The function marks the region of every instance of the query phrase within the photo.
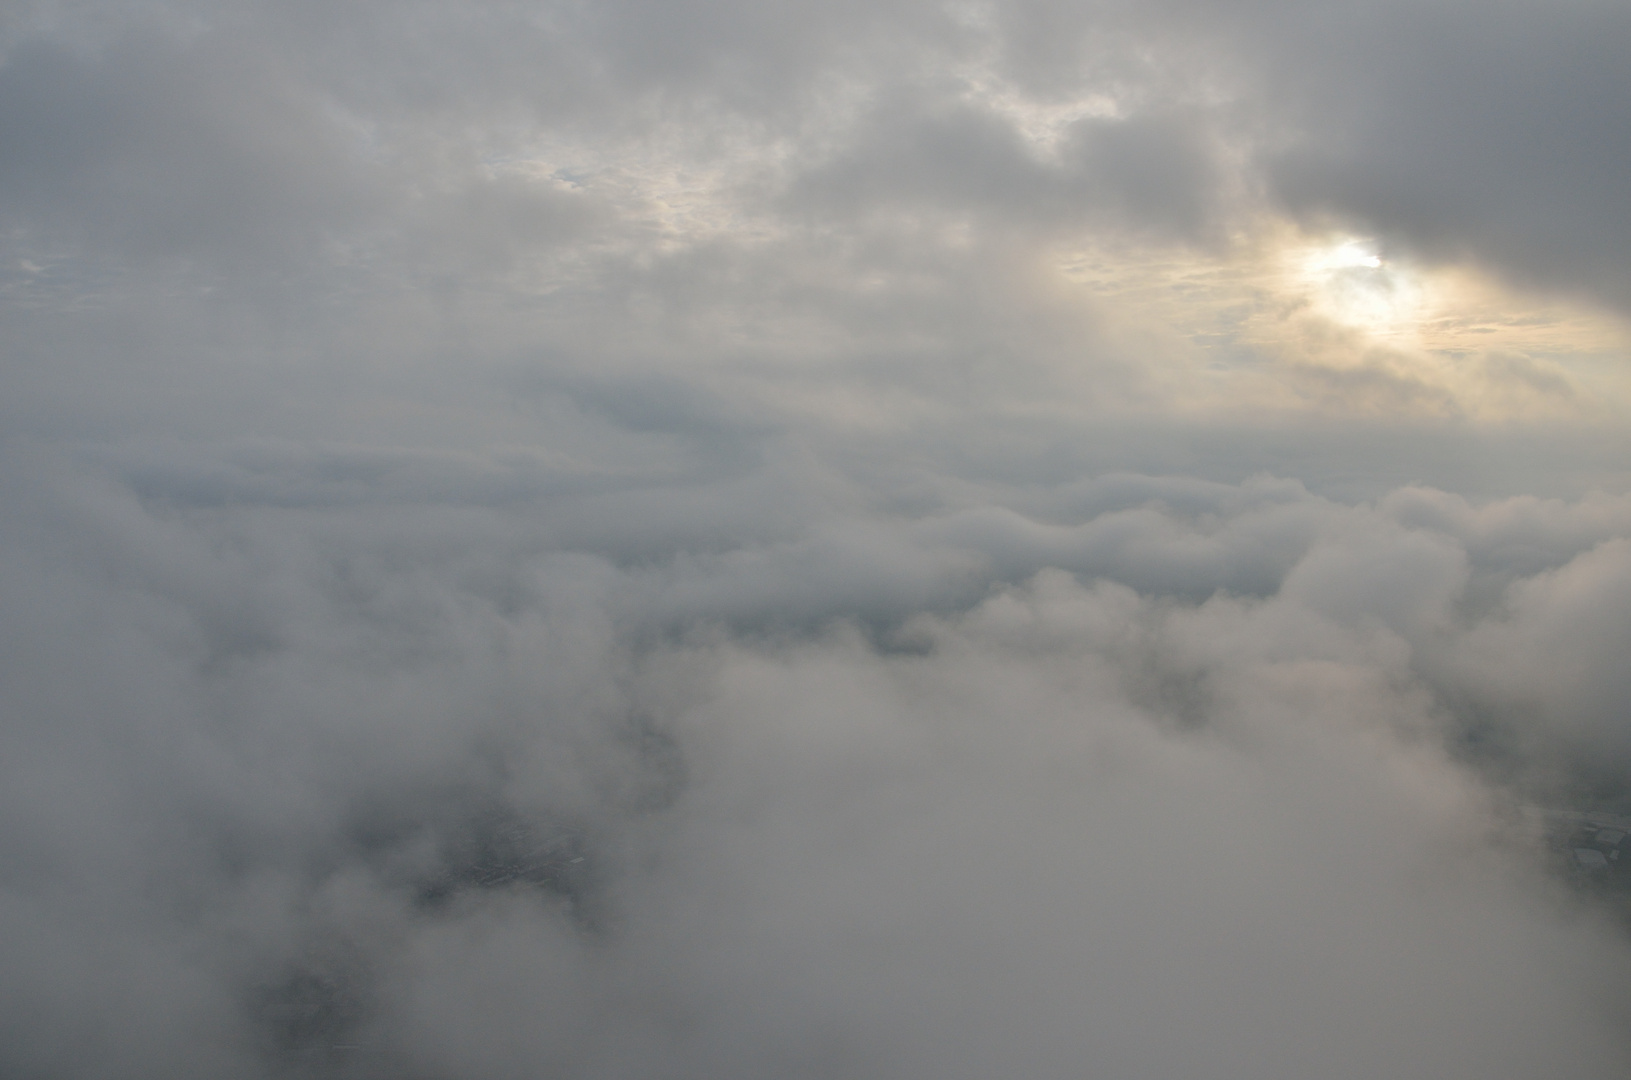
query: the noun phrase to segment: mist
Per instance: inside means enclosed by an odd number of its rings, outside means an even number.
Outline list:
[[[1631,944],[1620,859],[1631,802],[1631,519],[1626,17],[1615,5],[1049,4],[204,4],[12,3],[0,18],[0,1072],[16,1077],[633,1078],[1241,1077],[1622,1078],[1631,1062]]]

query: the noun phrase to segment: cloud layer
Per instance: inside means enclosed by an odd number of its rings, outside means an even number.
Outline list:
[[[1013,4],[187,4],[16,3],[0,19],[0,641],[0,1072],[25,1077],[1475,1077],[1625,1076],[1631,951],[1613,905],[1568,886],[1523,825],[1529,802],[1622,810],[1630,761],[1631,517],[1626,462],[1625,12],[1613,5]]]
[[[1478,508],[1437,490],[1402,489],[1376,505],[1344,506],[1278,480],[1235,486],[1121,476],[917,514],[843,509],[842,490],[810,524],[734,545],[699,537],[696,521],[596,494],[548,499],[533,513],[435,499],[332,506],[313,501],[159,506],[114,483],[58,473],[52,485],[9,488],[6,796],[9,1059],[20,1072],[275,1073],[452,1075],[1053,1075],[1082,1067],[1135,1075],[1613,1075],[1625,1063],[1622,935],[1549,885],[1535,852],[1511,845],[1492,774],[1553,797],[1620,776],[1631,753],[1622,719],[1631,502],[1510,500]],[[726,521],[767,501],[748,487],[696,495]]]

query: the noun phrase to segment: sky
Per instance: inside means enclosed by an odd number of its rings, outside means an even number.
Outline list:
[[[1631,7],[1615,2],[948,2],[91,0],[0,4],[0,959],[0,1072],[9,1077],[684,1080],[1615,1078],[1631,1070],[1631,945],[1622,916],[1568,884],[1534,839],[1533,807],[1631,811],[1631,65]]]

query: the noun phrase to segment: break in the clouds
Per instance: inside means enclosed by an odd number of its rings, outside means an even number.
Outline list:
[[[12,3],[0,16],[0,1073],[21,1077],[1240,1077],[1623,1077],[1631,1060],[1621,829],[1602,828],[1565,873],[1535,836],[1539,810],[1631,811],[1631,555],[1627,11],[1621,4],[487,3],[159,3]]]

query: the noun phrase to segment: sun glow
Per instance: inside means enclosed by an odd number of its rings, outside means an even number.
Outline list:
[[[1312,274],[1328,273],[1351,268],[1379,269],[1384,265],[1372,246],[1358,240],[1348,240],[1334,246],[1317,248],[1305,258],[1307,270]]]
[[[1347,238],[1334,244],[1324,244],[1292,254],[1291,263],[1299,269],[1288,283],[1295,290],[1305,292],[1314,309],[1337,324],[1356,328],[1381,338],[1391,339],[1413,333],[1430,298],[1423,282],[1405,268],[1383,261],[1372,242]]]
[[[1316,399],[1341,412],[1380,411],[1502,420],[1608,414],[1631,417],[1631,334],[1623,320],[1588,306],[1516,292],[1473,266],[1437,266],[1384,256],[1373,241],[1351,235],[1315,236],[1272,221],[1224,255],[1130,247],[1071,252],[1064,260],[1064,274],[1095,293],[1107,316],[1121,326],[1154,328],[1177,339],[1203,377],[1180,380],[1200,395],[1219,394],[1218,401],[1304,408]]]

